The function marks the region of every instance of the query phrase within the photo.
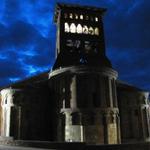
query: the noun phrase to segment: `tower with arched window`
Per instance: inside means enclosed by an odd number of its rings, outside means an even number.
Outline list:
[[[42,148],[63,149],[113,149],[126,150],[128,149],[149,150],[150,138],[150,109],[149,92],[138,88],[124,82],[117,80],[117,73],[112,67],[111,63],[105,54],[105,48],[103,26],[103,15],[106,10],[102,8],[58,4],[55,13],[55,22],[57,26],[57,35],[56,60],[51,72],[47,72],[37,75],[2,88],[0,88],[0,144],[24,146],[29,146]],[[107,144],[104,146],[100,145],[102,144]],[[67,142],[74,142],[71,144]]]
[[[57,26],[57,41],[56,54],[57,58],[53,67],[53,69],[49,74],[50,82],[50,86],[54,91],[55,98],[56,116],[56,140],[71,142],[82,142],[108,144],[113,144],[120,143],[120,128],[119,113],[117,101],[116,90],[116,83],[117,73],[112,67],[110,62],[105,54],[105,47],[103,25],[103,15],[106,10],[102,8],[88,7],[75,6],[69,5],[58,4],[56,8],[55,15],[55,22]]]

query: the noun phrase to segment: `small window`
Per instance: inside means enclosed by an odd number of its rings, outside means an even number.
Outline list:
[[[90,35],[94,35],[95,33],[94,34],[94,30],[91,26],[89,29],[89,33]]]
[[[71,12],[69,15],[70,20],[71,19],[73,19],[73,14]]]
[[[65,32],[69,32],[69,24],[67,23],[65,23]]]
[[[98,17],[95,17],[95,21],[98,22],[99,21]]]
[[[77,27],[77,33],[80,33],[78,34],[82,33],[82,28],[81,24],[78,24]]]
[[[73,22],[70,26],[70,32],[72,33],[76,33],[76,26]]]
[[[79,17],[76,13],[75,15],[75,19],[78,19]]]
[[[99,35],[99,28],[96,27],[95,30],[95,35]]]
[[[80,19],[83,20],[83,15],[80,15]]]
[[[85,24],[83,27],[83,32],[84,34],[88,34],[88,28]]]

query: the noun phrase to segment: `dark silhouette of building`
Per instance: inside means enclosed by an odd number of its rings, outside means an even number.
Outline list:
[[[8,140],[14,139],[17,140],[28,140],[72,142],[83,142],[95,144],[114,144],[138,142],[146,142],[150,141],[150,106],[148,98],[149,94],[148,92],[117,80],[118,72],[113,69],[110,61],[105,54],[105,48],[103,24],[103,16],[106,10],[102,8],[86,7],[71,5],[58,4],[55,13],[55,22],[57,26],[57,37],[56,60],[52,70],[39,75],[1,89],[0,129],[1,139]]]

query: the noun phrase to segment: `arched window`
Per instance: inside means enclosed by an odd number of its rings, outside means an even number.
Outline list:
[[[85,24],[83,27],[83,32],[84,34],[88,34],[88,28]]]
[[[94,35],[95,33],[93,27],[90,27],[89,29],[89,33],[90,35]]]
[[[69,25],[66,21],[65,26],[65,32],[68,32],[69,34]]]
[[[70,26],[70,32],[72,33],[76,33],[76,26],[73,22]]]
[[[98,22],[99,18],[98,20],[98,17],[95,17],[95,21]]]
[[[99,28],[97,26],[95,29],[95,35],[99,35]]]
[[[80,15],[80,19],[83,20],[83,15]]]
[[[71,12],[69,15],[70,20],[71,19],[73,19],[73,14]]]
[[[78,19],[79,17],[76,13],[75,15],[75,19]]]
[[[78,24],[77,27],[77,33],[80,33],[78,34],[82,33],[82,28],[81,24]]]

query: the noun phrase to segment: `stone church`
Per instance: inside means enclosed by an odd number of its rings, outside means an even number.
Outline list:
[[[138,142],[146,142],[150,141],[150,111],[149,92],[143,90],[121,81],[117,80],[118,74],[113,68],[110,61],[105,54],[105,46],[103,24],[103,16],[106,10],[102,8],[75,6],[75,5],[57,4],[55,12],[54,20],[57,26],[56,55],[55,64],[50,72],[46,72],[17,83],[1,88],[0,95],[1,106],[0,107],[0,140],[31,140],[61,142],[83,142],[95,144],[114,144]]]

